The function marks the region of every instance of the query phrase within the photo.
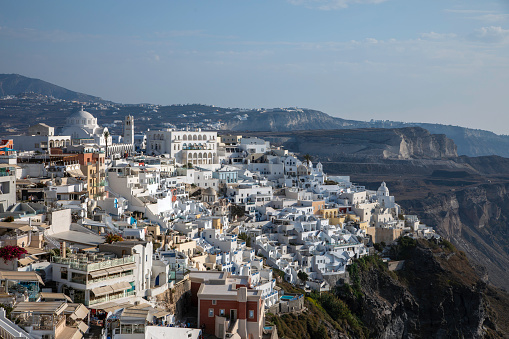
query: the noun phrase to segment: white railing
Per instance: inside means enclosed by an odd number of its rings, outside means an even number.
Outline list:
[[[88,272],[105,268],[113,267],[135,262],[133,254],[122,258],[113,259],[100,262],[90,263],[84,262],[76,258],[64,258],[57,256],[52,257],[52,262],[59,264],[69,265],[70,268],[76,269],[82,271]]]
[[[13,322],[6,318],[4,309],[0,307],[0,338],[12,339],[19,338],[28,339],[32,339],[33,337],[27,333],[22,329],[15,324]]]

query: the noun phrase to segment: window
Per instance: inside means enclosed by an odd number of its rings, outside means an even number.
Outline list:
[[[254,310],[249,310],[249,318],[254,318]]]
[[[67,280],[68,278],[68,273],[67,268],[63,267],[61,269],[61,279],[63,280]]]
[[[209,308],[208,315],[209,317],[213,317],[214,315],[214,309],[213,308]]]
[[[217,304],[217,300],[212,300],[212,305],[216,305]]]
[[[224,309],[220,309],[220,313],[219,311],[220,316],[224,316],[225,314],[225,310]]]

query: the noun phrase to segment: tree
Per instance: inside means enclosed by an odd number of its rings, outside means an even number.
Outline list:
[[[309,164],[311,163],[312,157],[312,156],[307,153],[303,157],[306,163],[305,165],[308,169],[308,176],[310,173]]]
[[[311,163],[312,157],[312,156],[308,154],[305,154],[303,157],[306,162],[306,164],[307,166],[310,161]]]
[[[109,244],[114,243],[112,242],[116,242],[123,241],[124,240],[122,236],[120,234],[108,233],[105,239],[105,242]]]
[[[238,238],[245,241],[247,247],[251,247],[251,237],[246,233],[243,232],[238,235]]]
[[[106,145],[106,147],[105,156],[108,157],[108,141],[110,134],[107,130],[105,131],[104,131],[103,135],[105,139]]]
[[[307,281],[309,277],[307,273],[302,271],[299,271],[297,275],[297,276],[301,281],[305,282]]]

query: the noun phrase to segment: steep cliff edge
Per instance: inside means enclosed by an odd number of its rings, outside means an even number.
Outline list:
[[[277,145],[282,145],[291,151],[303,154],[309,153],[314,156],[315,160],[326,161],[336,161],[346,156],[358,158],[399,159],[439,159],[457,157],[456,147],[453,141],[444,135],[438,135],[430,134],[427,130],[417,127],[410,127],[397,129],[346,129],[281,132],[267,132],[247,133],[242,134],[257,136]]]
[[[502,337],[507,333],[506,315],[501,311],[509,306],[507,295],[485,284],[470,265],[463,252],[458,251],[448,242],[438,243],[423,241],[416,242],[409,239],[404,244],[396,246],[396,251],[402,251],[396,257],[403,253],[405,261],[404,269],[398,272],[389,272],[381,261],[374,256],[358,260],[350,268],[352,284],[337,288],[336,294],[348,304],[350,308],[370,331],[369,336],[375,338],[467,338]],[[498,301],[490,295],[499,295]]]
[[[399,201],[408,213],[418,214],[422,221],[435,227],[440,234],[449,239],[461,250],[465,251],[471,260],[477,264],[486,268],[485,272],[489,272],[488,281],[509,291],[509,183],[499,183],[495,184],[484,184],[463,189],[436,194],[420,199]]]
[[[400,239],[397,244],[384,248],[384,256],[389,256],[395,260],[404,260],[403,269],[395,272],[389,270],[379,255],[366,256],[356,260],[348,267],[350,283],[334,287],[331,292],[313,293],[307,295],[305,302],[306,309],[300,313],[279,316],[268,314],[267,321],[277,325],[280,336],[286,338],[378,338],[383,339],[398,338],[503,338],[509,334],[509,295],[485,282],[470,264],[464,253],[456,249],[450,242],[442,240],[438,241],[416,240],[404,237]],[[291,293],[305,293],[277,277],[278,286]]]

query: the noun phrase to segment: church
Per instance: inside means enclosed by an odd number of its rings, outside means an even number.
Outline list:
[[[86,111],[85,112],[81,106],[81,109],[66,119],[66,124],[63,128],[60,134],[71,136],[71,140],[80,140],[80,142],[94,143],[100,146],[112,145],[112,137],[109,135],[107,141],[104,136],[105,132],[109,133],[107,127],[102,128],[97,123],[97,119],[90,113]]]
[[[111,135],[109,132],[107,127],[101,127],[97,122],[97,118],[90,113],[85,111],[82,106],[79,111],[73,114],[66,119],[66,124],[61,130],[60,135],[70,136],[72,145],[82,145],[93,144],[97,145],[102,149],[108,148],[107,155],[131,153],[134,151],[134,119],[132,115],[125,116],[123,128],[123,143],[119,143],[113,144]]]

